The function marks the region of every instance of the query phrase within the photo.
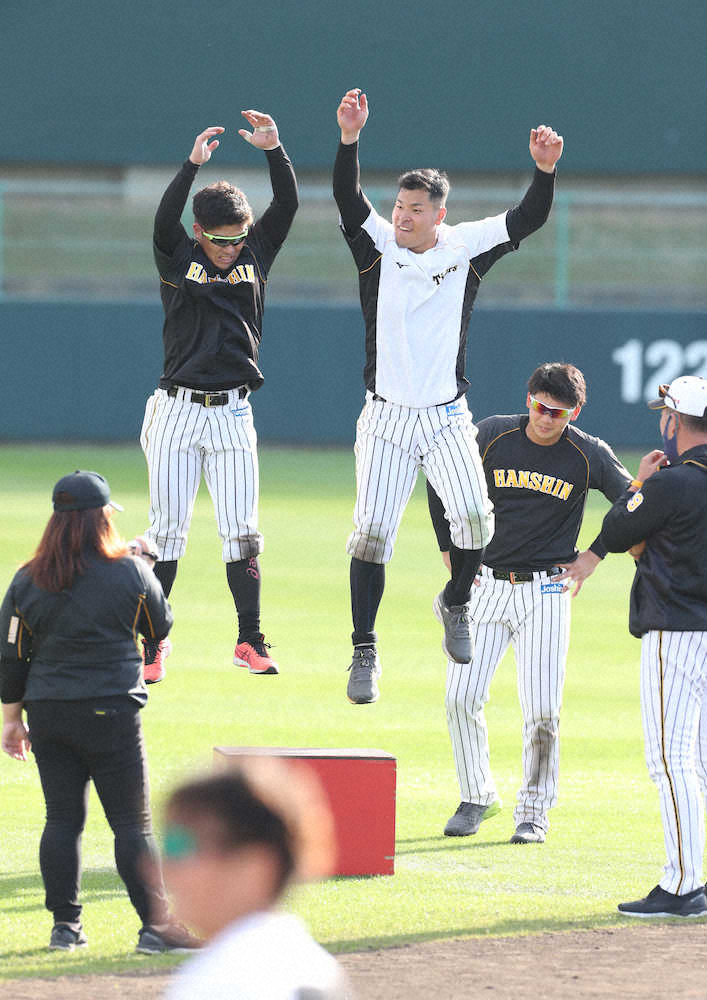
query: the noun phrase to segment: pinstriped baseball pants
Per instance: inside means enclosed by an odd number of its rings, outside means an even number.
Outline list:
[[[641,659],[641,701],[646,760],[650,775],[659,790],[667,862],[660,883],[666,891],[681,895],[691,892],[704,883],[702,870],[705,841],[704,814],[707,792],[707,631],[697,632],[650,631],[642,636]]]
[[[153,539],[162,560],[177,560],[186,552],[187,536],[198,489],[203,475],[214,505],[224,562],[232,562],[258,555],[263,549],[263,540],[257,526],[259,485],[256,433],[253,424],[252,410],[247,398],[239,399],[238,390],[230,390],[228,405],[209,407],[189,401],[190,394],[180,389],[176,397],[169,397],[165,389],[157,389],[147,402],[140,441],[148,464],[150,499],[150,526],[147,533]]]
[[[367,391],[366,401],[358,421],[355,447],[357,487],[353,532],[347,542],[347,554],[365,562],[386,563],[390,560],[402,516],[415,484],[419,468],[423,470],[441,500],[450,522],[452,542],[460,549],[481,549],[490,541],[493,533],[493,515],[471,415],[465,400],[424,408],[411,408],[374,399]]]
[[[538,574],[532,582],[517,584],[495,579],[488,567],[482,566],[480,572],[481,586],[472,586],[470,609],[474,639],[474,660],[462,665],[448,660],[446,696],[447,720],[462,800],[488,805],[498,797],[490,765],[488,734],[484,711],[494,673],[510,644],[514,647],[519,697],[523,716],[523,778],[514,813],[515,824],[532,822],[546,831],[549,827],[547,813],[557,802],[559,771],[559,721],[570,631],[570,592],[558,592],[546,576]]]

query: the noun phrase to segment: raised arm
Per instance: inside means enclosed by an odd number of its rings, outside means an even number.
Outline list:
[[[241,112],[253,129],[252,134],[245,129],[238,130],[241,137],[254,146],[265,151],[268,162],[273,193],[273,200],[256,224],[263,231],[274,250],[278,250],[287,235],[298,207],[298,193],[296,177],[291,163],[281,143],[277,126],[270,115],[253,110]]]
[[[158,249],[166,254],[171,254],[182,239],[187,235],[180,221],[189,192],[199,167],[210,159],[212,152],[219,146],[219,140],[214,137],[221,134],[226,130],[218,125],[206,129],[196,137],[191,153],[164,193],[155,215],[153,238]]]
[[[541,227],[548,218],[554,194],[555,166],[562,153],[564,139],[548,126],[541,125],[530,131],[529,149],[536,166],[534,177],[520,204],[507,212],[506,223],[510,240],[515,245]]]
[[[372,206],[362,191],[360,185],[360,171],[358,157],[358,141],[360,133],[366,123],[369,112],[366,95],[357,89],[351,89],[343,96],[337,110],[337,121],[341,131],[341,139],[334,167],[333,182],[334,197],[338,207],[344,227],[349,234],[353,234],[362,224],[371,212]]]

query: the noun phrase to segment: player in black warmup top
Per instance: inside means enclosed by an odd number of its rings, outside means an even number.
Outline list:
[[[475,641],[471,663],[448,662],[446,708],[462,802],[444,830],[447,835],[463,836],[476,833],[482,820],[499,812],[500,805],[490,768],[487,732],[483,709],[494,673],[510,642],[514,646],[523,718],[523,779],[514,816],[516,830],[510,841],[517,843],[543,842],[549,825],[547,813],[557,800],[559,753],[559,719],[569,638],[570,608],[568,579],[574,582],[574,596],[607,551],[597,538],[587,550],[578,554],[576,545],[589,489],[599,489],[611,502],[623,493],[632,478],[606,443],[572,426],[586,399],[585,377],[574,365],[550,363],[539,366],[528,381],[528,415],[491,416],[478,423],[478,441],[490,497],[495,507],[495,533],[485,552],[468,608]],[[438,498],[428,483],[430,508],[441,551],[449,553],[449,526]]]
[[[266,152],[273,191],[273,201],[256,223],[244,193],[224,180],[202,189],[193,198],[193,235],[186,232],[179,220],[199,167],[209,160],[225,128],[211,126],[197,136],[191,153],[164,194],[155,217],[154,250],[165,316],[163,331],[165,361],[158,387],[147,403],[141,438],[148,465],[151,502],[149,536],[161,557],[154,570],[168,596],[175,580],[178,559],[183,555],[195,497],[203,474],[214,503],[228,581],[238,613],[238,638],[233,662],[259,674],[278,673],[260,630],[260,569],[258,559],[264,541],[258,529],[258,467],[255,430],[248,396],[264,383],[258,363],[266,285],[271,265],[287,235],[298,205],[296,178],[271,116],[255,111],[243,111],[254,132],[238,130],[243,139]],[[145,650],[145,679],[161,680],[164,645],[152,656]]]

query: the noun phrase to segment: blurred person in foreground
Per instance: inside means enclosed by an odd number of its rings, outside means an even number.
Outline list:
[[[115,864],[141,921],[137,950],[148,953],[198,946],[197,940],[170,921],[161,878],[149,885],[143,872],[147,858],[157,856],[151,821],[146,755],[139,714],[147,699],[136,633],[159,642],[171,629],[172,614],[161,587],[145,560],[132,556],[113,525],[112,511],[123,509],[111,501],[108,482],[96,472],[78,471],[61,479],[53,489],[53,511],[34,556],[16,572],[0,608],[0,695],[3,713],[2,750],[22,762],[33,749],[46,805],[46,823],[41,837],[39,859],[45,890],[45,905],[55,918],[49,948],[69,952],[88,943],[80,919],[81,843],[92,779],[115,838]]]
[[[277,906],[292,881],[321,877],[331,872],[333,857],[332,819],[317,782],[305,771],[271,758],[248,758],[237,768],[188,782],[174,791],[167,802],[163,854],[164,877],[178,919],[185,921],[208,940],[205,949],[182,967],[165,994],[167,1000],[344,1000],[352,995],[337,961],[316,943],[297,917],[278,911]]]

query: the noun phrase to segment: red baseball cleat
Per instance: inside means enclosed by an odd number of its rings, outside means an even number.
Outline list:
[[[162,680],[165,675],[164,659],[173,651],[171,641],[168,637],[161,640],[142,638],[143,650],[143,676],[146,684],[153,684]]]
[[[264,642],[263,634],[259,634],[249,640],[238,643],[235,648],[233,660],[234,665],[247,667],[250,673],[257,674],[279,674],[277,663],[272,660],[267,651],[271,646]]]

